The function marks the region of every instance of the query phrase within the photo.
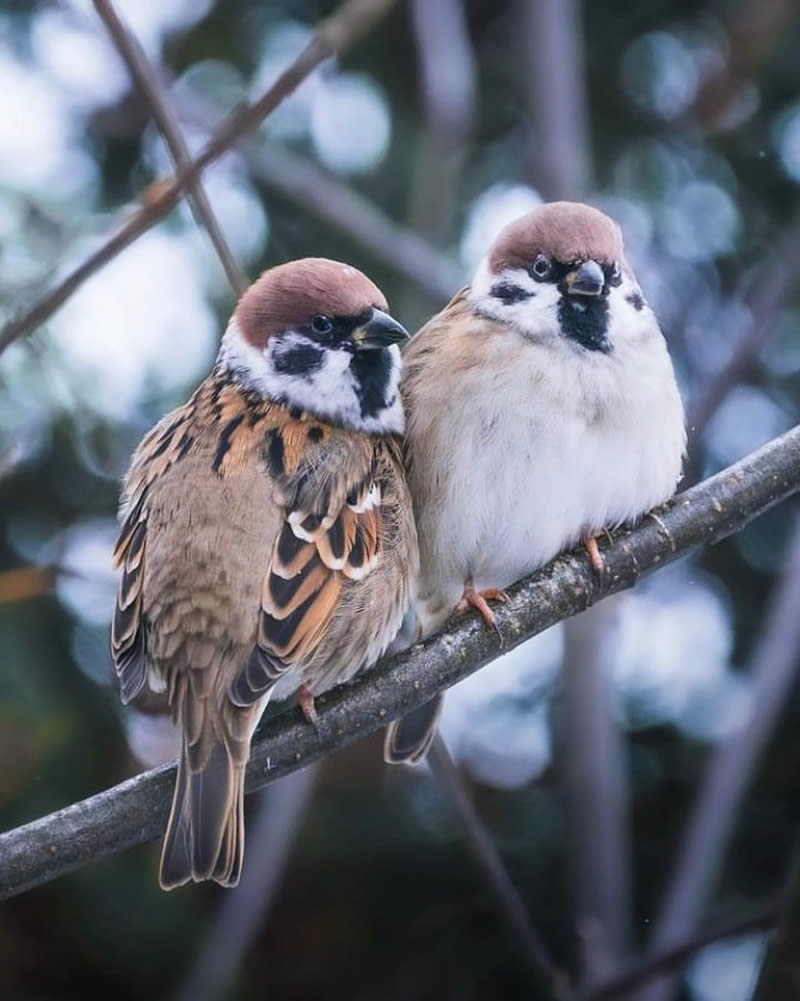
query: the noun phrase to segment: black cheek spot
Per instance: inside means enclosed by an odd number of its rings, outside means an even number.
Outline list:
[[[273,359],[275,371],[284,375],[307,376],[321,368],[323,363],[323,350],[311,344],[302,344],[283,352],[276,352]]]
[[[282,438],[279,432],[274,429],[269,433],[267,454],[269,469],[274,478],[283,476],[285,471],[284,462],[284,446]]]
[[[490,295],[507,305],[511,305],[535,297],[535,293],[524,289],[510,282],[504,281],[493,284],[490,290]]]
[[[626,301],[632,305],[636,311],[641,311],[644,307],[645,303],[643,298],[640,293],[634,292],[626,297]]]
[[[323,439],[324,433],[321,427],[314,425],[308,429],[307,436],[308,441],[312,443],[318,443]]]

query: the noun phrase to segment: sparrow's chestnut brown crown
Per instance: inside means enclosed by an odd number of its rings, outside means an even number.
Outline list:
[[[343,263],[322,258],[305,258],[271,268],[263,273],[244,293],[235,311],[235,319],[245,340],[258,349],[263,348],[272,335],[310,324],[315,317],[366,318],[372,309],[386,311],[387,303],[379,288],[357,269]]]
[[[241,297],[221,344],[217,365],[234,383],[269,400],[301,410],[344,427],[370,433],[401,433],[405,424],[402,403],[398,390],[402,362],[398,345],[409,337],[404,327],[388,314],[386,301],[379,288],[357,269],[336,261],[310,257],[268,269]]]
[[[489,255],[489,265],[492,272],[498,275],[510,268],[529,269],[538,254],[567,265],[593,260],[601,265],[619,262],[623,256],[623,246],[621,230],[615,222],[597,209],[584,204],[560,201],[544,204],[505,227],[495,241]]]

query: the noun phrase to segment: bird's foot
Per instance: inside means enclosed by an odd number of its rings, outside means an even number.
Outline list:
[[[487,626],[494,628],[502,640],[502,635],[496,624],[494,613],[487,602],[492,600],[505,603],[510,599],[504,590],[497,588],[488,588],[476,591],[470,578],[465,583],[464,590],[461,598],[456,605],[455,612],[461,614],[473,609],[479,612]]]
[[[303,683],[297,691],[297,702],[307,722],[316,726],[318,722],[318,716],[315,708],[314,697],[311,693],[306,683]]]
[[[598,548],[596,536],[586,533],[582,540],[588,554],[591,566],[598,577],[602,580],[605,569],[605,563],[603,557]]]

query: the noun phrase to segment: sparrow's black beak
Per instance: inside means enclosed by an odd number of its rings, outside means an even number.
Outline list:
[[[408,339],[409,335],[405,328],[385,312],[374,308],[368,321],[354,329],[351,336],[357,348],[362,349],[373,349],[384,348]]]
[[[597,296],[601,294],[605,285],[605,276],[601,267],[596,261],[590,259],[584,262],[577,268],[567,274],[565,278],[568,295]]]

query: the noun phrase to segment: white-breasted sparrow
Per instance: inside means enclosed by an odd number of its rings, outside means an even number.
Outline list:
[[[548,202],[504,228],[479,266],[470,286],[463,289],[411,339],[404,352],[404,374],[401,386],[407,414],[407,470],[420,540],[421,576],[416,606],[417,638],[427,636],[458,608],[475,607],[490,624],[494,619],[486,599],[504,599],[503,589],[583,539],[596,568],[603,566],[594,537],[598,531],[632,521],[673,495],[680,477],[686,441],[683,409],[665,340],[625,258],[620,228],[602,212],[581,203]],[[423,758],[434,735],[441,698],[389,725],[385,745],[386,761],[414,763]]]
[[[123,526],[114,556],[123,573],[112,628],[112,650],[124,703],[147,687],[167,693],[172,714],[182,727],[182,754],[161,856],[160,883],[165,889],[203,878],[234,886],[239,879],[244,849],[243,784],[251,737],[270,697],[285,698],[295,693],[308,719],[313,718],[313,698],[374,663],[395,636],[409,601],[418,567],[417,538],[402,463],[403,406],[398,390],[404,329],[389,316],[382,292],[358,270],[337,262],[309,257],[268,270],[242,295],[224,336],[215,367],[188,402],[156,424],[137,448],[125,481],[120,515]]]

